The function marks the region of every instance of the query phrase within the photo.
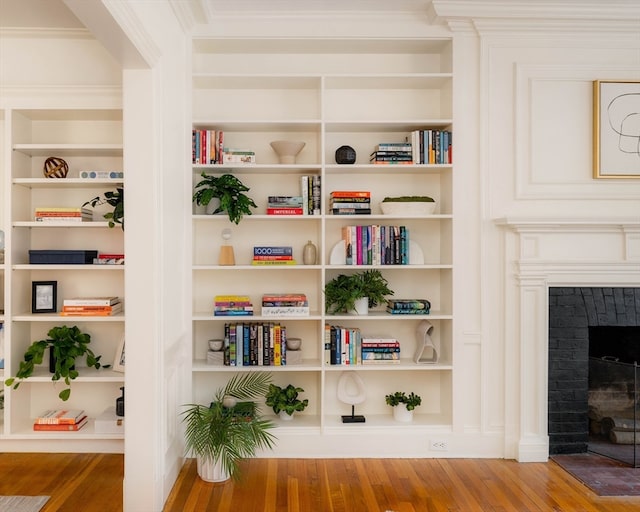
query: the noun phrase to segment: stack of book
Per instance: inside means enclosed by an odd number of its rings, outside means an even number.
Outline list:
[[[393,142],[388,142],[386,143],[381,143],[377,145],[375,151],[370,154],[370,163],[377,164],[410,164],[414,163],[413,156],[413,150],[411,142],[401,142],[397,143]]]
[[[339,190],[330,192],[330,210],[333,215],[342,215],[371,214],[371,195],[370,191],[351,191]]]
[[[242,149],[224,148],[223,153],[223,161],[225,164],[229,163],[233,163],[252,164],[256,162],[255,152],[251,150],[247,149]]]
[[[123,305],[120,297],[75,297],[77,298],[64,299],[61,314],[63,316],[110,316],[118,314],[123,311]]]
[[[214,298],[214,316],[253,316],[253,306],[249,296],[245,295],[216,295]]]
[[[268,202],[266,211],[267,215],[303,215],[304,211],[303,204],[303,196],[268,196]]]
[[[265,266],[272,265],[295,265],[296,261],[293,257],[293,251],[292,246],[254,246],[252,265],[261,265]]]
[[[265,294],[262,298],[262,308],[261,312],[262,316],[274,317],[281,316],[287,317],[298,316],[309,316],[309,305],[306,295],[302,293],[291,293],[289,294]]]
[[[383,338],[363,337],[361,341],[361,362],[363,365],[374,364],[396,364],[400,363],[400,344],[398,340],[393,338]]]
[[[84,410],[64,409],[52,409],[44,412],[34,420],[33,431],[78,431],[87,424],[88,418]]]
[[[91,209],[80,207],[39,207],[35,209],[35,221],[40,222],[74,222],[93,221],[93,214]]]
[[[393,314],[402,314],[425,315],[429,315],[431,305],[429,300],[425,299],[394,299],[387,301],[386,312]]]
[[[325,363],[333,365],[354,365],[361,363],[361,334],[359,328],[325,324]]]
[[[99,253],[97,258],[93,258],[93,264],[110,265],[124,265],[124,253],[111,254],[113,253]]]

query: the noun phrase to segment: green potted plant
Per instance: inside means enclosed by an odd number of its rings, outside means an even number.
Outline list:
[[[47,339],[34,341],[24,354],[24,360],[20,362],[20,366],[15,376],[5,380],[5,385],[12,386],[16,390],[22,381],[30,377],[35,372],[35,367],[43,362],[45,350],[49,348],[50,358],[50,369],[53,381],[63,380],[68,387],[79,374],[75,367],[76,359],[84,356],[88,367],[98,369],[102,366],[100,362],[101,356],[96,356],[88,346],[91,340],[90,335],[81,331],[77,326],[68,327],[64,325],[54,327],[49,330]],[[70,386],[59,392],[60,400],[67,401],[71,392]]]
[[[230,477],[237,479],[240,474],[240,463],[242,459],[255,456],[257,449],[272,449],[276,438],[270,431],[276,425],[262,416],[255,400],[265,395],[271,382],[271,374],[263,372],[247,372],[233,376],[226,385],[215,392],[212,402],[208,405],[188,404],[183,412],[183,420],[186,425],[185,435],[186,449],[197,457],[199,476],[206,481],[224,481]]]
[[[412,392],[407,395],[405,392],[395,392],[392,394],[385,395],[386,404],[392,406],[394,418],[398,421],[405,422],[412,422],[414,409],[421,404],[421,397]]]
[[[356,314],[367,314],[367,310],[385,301],[385,297],[395,294],[388,286],[388,282],[379,270],[373,269],[349,275],[340,274],[326,284],[324,289],[326,310],[328,314],[356,312]],[[356,308],[358,300],[362,303],[362,308]]]
[[[293,418],[294,412],[302,412],[308,405],[308,399],[300,400],[298,397],[300,393],[305,391],[302,388],[289,384],[284,388],[270,383],[269,389],[266,395],[266,405],[272,408],[273,412],[279,415],[282,420],[289,420]]]
[[[251,208],[256,208],[257,206],[253,200],[243,193],[250,190],[236,176],[229,174],[225,174],[219,177],[208,175],[203,171],[201,175],[203,179],[195,185],[195,192],[193,196],[193,200],[197,205],[206,206],[214,199],[219,199],[219,204],[212,213],[215,214],[223,212],[227,212],[230,221],[238,224],[244,215],[252,215]]]
[[[84,203],[83,206],[89,205],[94,208],[101,205],[107,204],[114,208],[102,216],[108,221],[110,228],[113,228],[116,224],[120,224],[123,231],[124,229],[124,189],[121,187],[117,187],[115,191],[107,191],[102,196],[98,196]]]

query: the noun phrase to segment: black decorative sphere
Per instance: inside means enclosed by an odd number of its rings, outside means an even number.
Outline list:
[[[336,150],[335,155],[335,159],[338,164],[354,164],[356,160],[356,154],[355,150],[351,147],[346,145],[343,145]]]

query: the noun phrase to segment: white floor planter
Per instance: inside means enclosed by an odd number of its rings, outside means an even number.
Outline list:
[[[406,407],[406,404],[402,403],[393,407],[393,416],[396,421],[401,422],[408,423],[413,421],[413,410],[409,411]]]
[[[217,462],[204,461],[199,456],[197,459],[197,472],[199,477],[206,482],[222,482],[227,480],[231,477],[227,472],[223,470],[222,466]]]

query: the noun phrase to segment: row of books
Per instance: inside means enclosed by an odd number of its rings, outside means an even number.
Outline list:
[[[303,215],[321,215],[321,197],[322,193],[321,180],[321,176],[317,175],[303,175],[301,178],[301,182],[300,187],[303,200]]]
[[[122,313],[123,309],[123,304],[120,297],[75,297],[77,298],[64,299],[61,314],[63,316],[110,316]]]
[[[93,213],[91,209],[82,207],[40,207],[35,208],[34,217],[36,222],[91,222],[93,219]]]
[[[411,133],[412,143],[412,154],[413,162],[419,164],[452,164],[452,132],[445,130],[416,130]]]
[[[332,214],[338,215],[371,214],[371,195],[370,191],[353,191],[339,190],[330,192],[329,203],[329,207]]]
[[[428,315],[430,312],[431,304],[429,300],[425,299],[391,299],[387,301],[386,310],[387,313],[401,315],[411,314],[416,315]]]
[[[53,409],[45,411],[34,420],[33,431],[78,431],[88,423],[88,417],[84,410],[70,409]]]
[[[286,327],[276,322],[236,322],[234,323],[226,323],[224,329],[224,365],[229,366],[286,366],[286,344],[287,334]]]
[[[253,305],[248,295],[216,295],[214,298],[214,316],[252,316],[254,311]]]
[[[353,365],[396,364],[400,363],[400,343],[396,338],[363,336],[359,328],[325,324],[324,343],[325,364],[334,365]]]
[[[342,227],[342,238],[345,242],[345,264],[350,265],[408,265],[410,260],[409,235],[408,227],[401,225],[350,225]]]
[[[260,265],[264,266],[269,265],[294,265],[297,263],[293,256],[293,246],[254,246],[253,253],[252,265]]]

